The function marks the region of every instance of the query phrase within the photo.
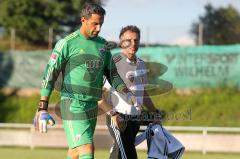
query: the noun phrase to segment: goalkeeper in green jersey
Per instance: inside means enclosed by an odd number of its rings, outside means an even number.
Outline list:
[[[41,92],[41,96],[37,112],[34,121],[35,126],[39,131],[44,133],[47,132],[47,124],[54,125],[54,120],[47,111],[49,98],[60,73],[63,78],[60,90],[61,94],[61,112],[64,128],[68,142],[69,148],[67,159],[94,159],[94,153],[93,136],[96,124],[97,117],[96,117],[98,108],[97,103],[102,97],[103,76],[105,76],[112,86],[119,92],[127,95],[129,103],[134,104],[135,102],[135,97],[127,88],[118,74],[110,52],[107,46],[107,42],[102,38],[98,36],[99,33],[104,20],[105,10],[99,5],[91,3],[87,3],[83,8],[81,12],[81,27],[73,33],[58,41],[53,51],[44,73]]]

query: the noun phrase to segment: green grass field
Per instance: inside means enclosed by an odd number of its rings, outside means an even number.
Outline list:
[[[40,148],[32,150],[28,148],[15,148],[10,147],[6,148],[1,147],[0,150],[0,158],[7,159],[55,159],[65,159],[66,153],[67,150],[63,149],[40,149]],[[205,155],[204,155],[200,153],[189,153],[189,152],[184,154],[183,159],[238,159],[240,158],[240,154],[227,154],[213,153],[209,153]],[[109,155],[109,151],[105,149],[100,149],[102,150],[97,149],[95,154],[95,158],[98,159],[107,159]],[[138,154],[139,159],[146,159],[146,155],[147,156],[145,151],[139,151]]]

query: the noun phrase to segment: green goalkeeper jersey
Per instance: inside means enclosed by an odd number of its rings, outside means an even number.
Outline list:
[[[107,41],[100,37],[86,38],[77,30],[63,39],[59,40],[53,49],[52,54],[45,70],[43,77],[42,87],[41,92],[41,96],[45,96],[49,97],[56,84],[57,78],[61,75],[62,82],[59,82],[61,85],[60,89],[62,97],[68,97],[78,99],[84,101],[96,101],[100,99],[102,94],[103,76],[105,75],[108,80],[116,90],[121,91],[126,87],[122,80],[118,74],[114,63],[112,59],[112,55],[107,47]]]

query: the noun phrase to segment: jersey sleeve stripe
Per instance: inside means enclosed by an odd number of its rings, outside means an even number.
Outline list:
[[[65,46],[66,41],[67,40],[63,39],[61,40],[57,43],[55,51],[56,49],[57,52],[61,52],[61,49],[62,51],[64,44]]]
[[[49,68],[46,78],[44,81],[44,83],[43,88],[47,88],[47,84],[48,84],[50,78],[53,71],[53,67]]]

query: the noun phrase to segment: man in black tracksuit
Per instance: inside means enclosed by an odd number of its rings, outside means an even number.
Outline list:
[[[110,133],[114,140],[114,143],[111,149],[110,159],[137,159],[137,154],[134,143],[135,139],[140,127],[138,120],[140,120],[137,115],[140,115],[142,110],[143,105],[146,105],[149,111],[154,112],[158,111],[154,106],[145,89],[147,82],[147,71],[143,60],[142,60],[135,55],[139,47],[140,35],[140,30],[135,26],[130,25],[123,28],[122,29],[119,36],[120,40],[120,45],[122,49],[121,53],[114,56],[113,59],[117,68],[118,73],[123,80],[126,85],[127,85],[128,89],[132,91],[136,98],[136,103],[133,105],[128,104],[126,98],[123,94],[119,93],[112,88],[108,82],[103,86],[110,90],[110,95],[109,102],[113,107],[112,111],[109,112],[106,118],[107,125]]]

